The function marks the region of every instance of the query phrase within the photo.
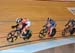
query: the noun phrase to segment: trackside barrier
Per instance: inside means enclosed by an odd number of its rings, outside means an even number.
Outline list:
[[[25,53],[36,53],[36,52],[48,49],[57,47],[66,45],[70,44],[74,44],[75,42],[75,38],[65,38],[67,39],[62,38],[64,39],[59,39],[50,41],[49,39],[49,41],[37,43],[23,46],[18,47],[5,50],[0,51],[1,53],[5,53],[3,52],[8,53],[14,53],[12,52],[17,53],[22,53],[20,52]]]

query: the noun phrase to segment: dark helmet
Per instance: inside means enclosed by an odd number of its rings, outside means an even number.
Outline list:
[[[16,23],[18,23],[22,21],[24,19],[20,18],[17,18],[16,21]]]
[[[49,21],[53,21],[52,20],[49,16],[48,19]]]

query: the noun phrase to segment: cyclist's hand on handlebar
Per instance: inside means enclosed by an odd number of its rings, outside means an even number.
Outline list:
[[[66,24],[65,27],[67,26]]]
[[[11,28],[15,28],[15,26],[11,26]]]
[[[45,27],[46,27],[46,25],[42,26]]]

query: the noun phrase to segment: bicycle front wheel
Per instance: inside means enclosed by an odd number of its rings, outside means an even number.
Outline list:
[[[47,33],[48,30],[46,29],[42,29],[39,33],[39,38],[44,38]]]
[[[10,42],[15,42],[13,41],[17,40],[18,37],[17,34],[16,30],[12,30],[14,31],[9,32],[7,37],[7,41]]]

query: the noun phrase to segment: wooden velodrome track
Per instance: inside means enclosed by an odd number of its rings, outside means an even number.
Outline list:
[[[25,17],[30,19],[32,23],[31,29],[33,34],[33,35],[30,40],[34,40],[39,39],[38,37],[38,33],[44,24],[46,19],[48,18],[46,17],[50,17],[56,21],[57,25],[56,30],[57,28],[58,33],[57,31],[57,34],[54,36],[57,37],[61,36],[61,30],[63,30],[65,23],[71,18],[75,18],[75,16],[70,13],[67,9],[67,7],[75,7],[75,2],[54,2],[44,1],[46,2],[42,1],[31,1],[17,0],[12,1],[14,0],[10,1],[11,0],[0,0],[0,46],[11,44],[13,43],[10,43],[9,43],[6,41],[7,33],[12,30],[11,27],[13,25],[15,25],[15,20],[17,17],[21,17],[25,18]],[[18,40],[14,42],[14,43],[21,42],[25,41],[19,38]],[[16,47],[17,45],[16,46],[6,47],[0,48],[1,50],[4,49],[11,48],[12,47]]]

